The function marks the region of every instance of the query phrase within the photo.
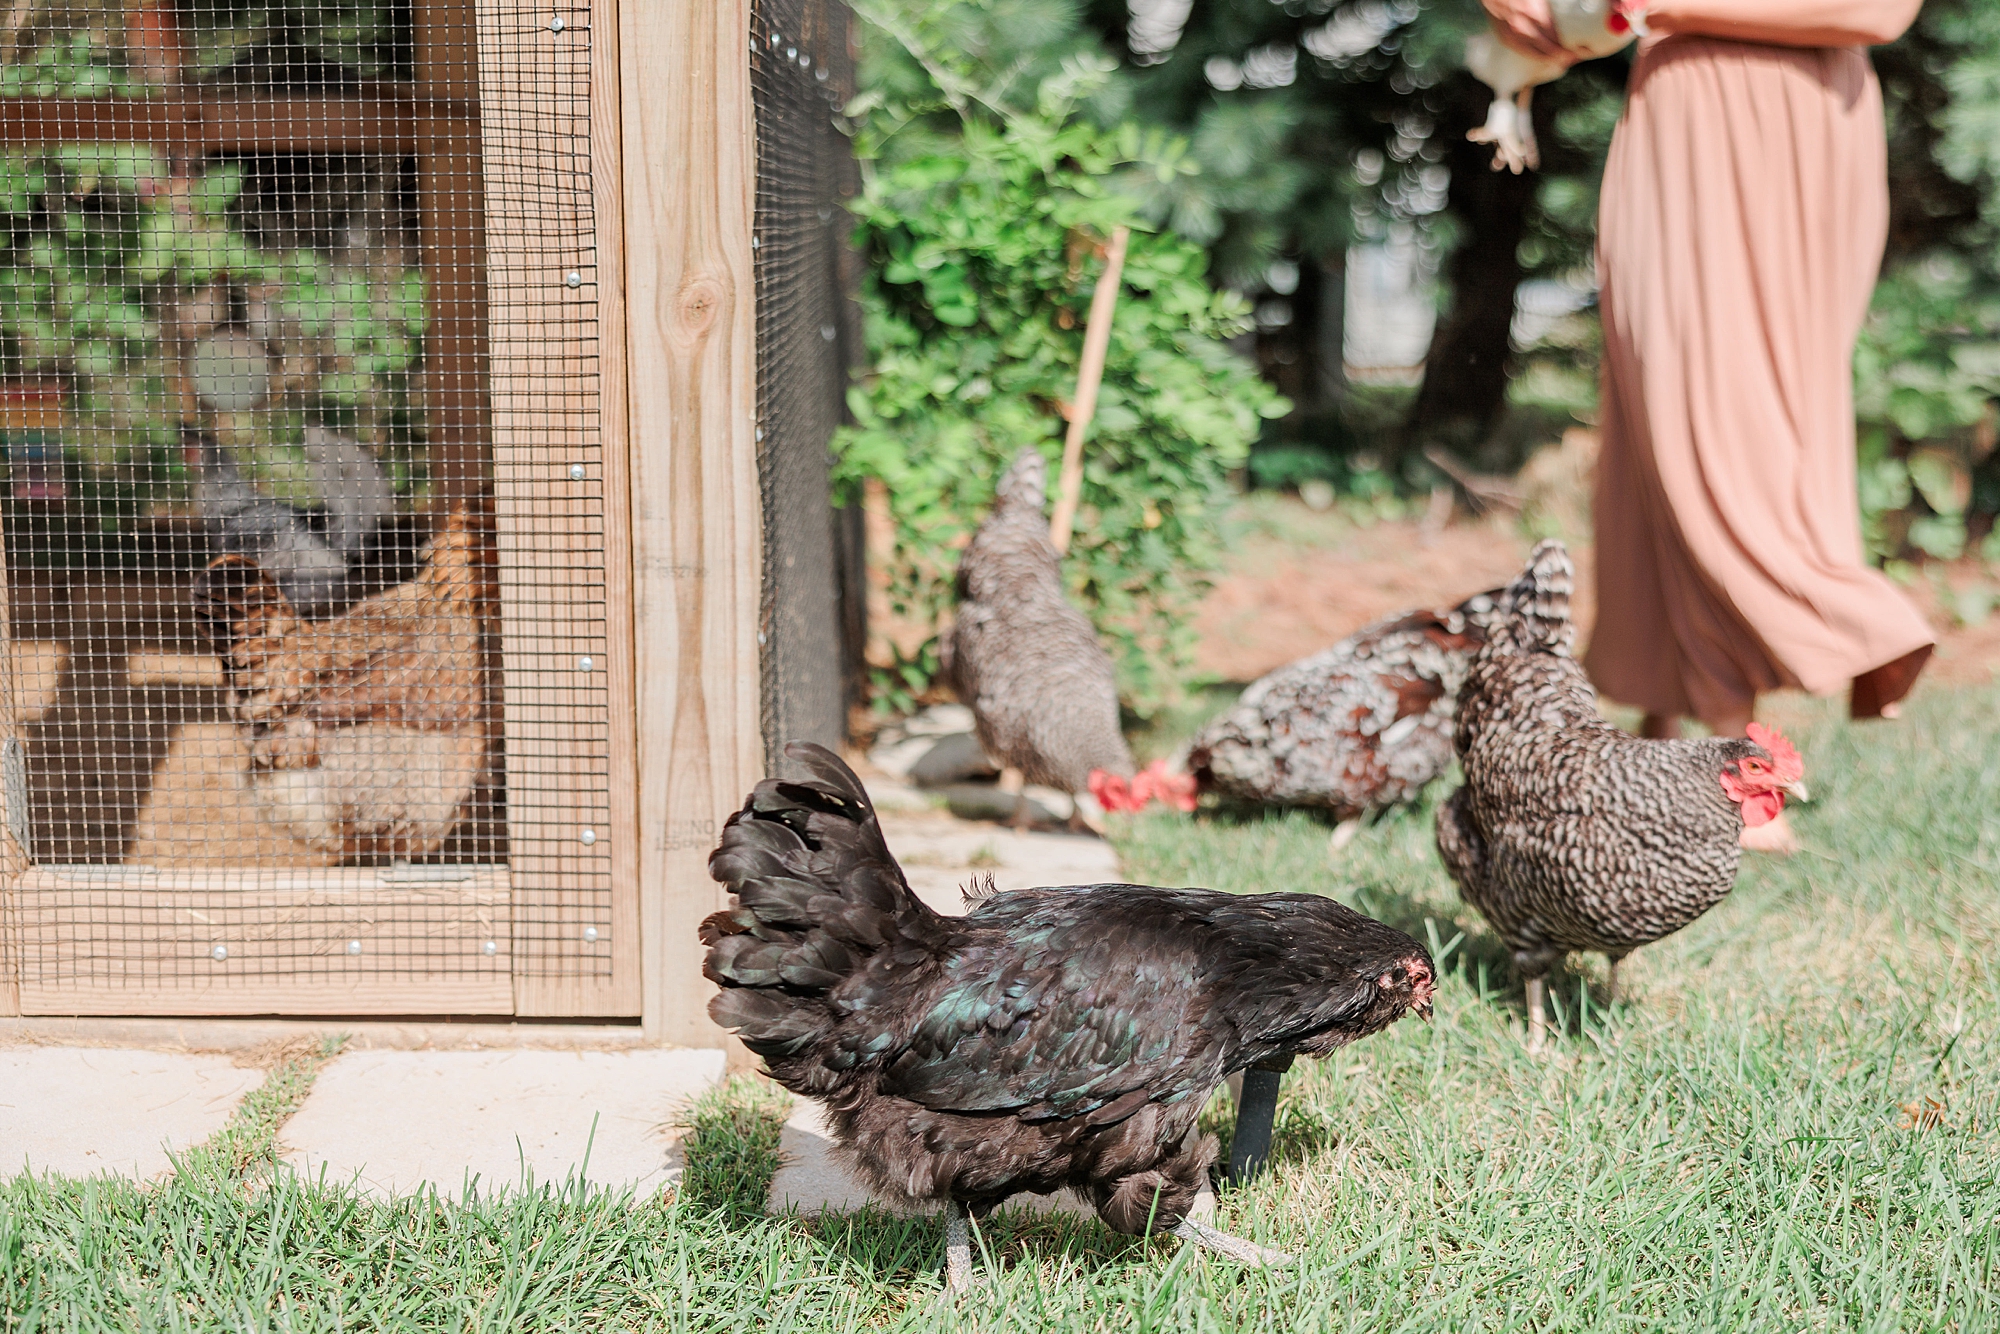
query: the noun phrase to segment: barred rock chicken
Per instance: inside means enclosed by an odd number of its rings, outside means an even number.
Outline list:
[[[1465,43],[1465,65],[1472,74],[1496,93],[1485,124],[1467,133],[1469,141],[1495,145],[1494,170],[1508,169],[1516,174],[1539,167],[1539,154],[1531,117],[1532,88],[1554,81],[1568,70],[1568,62],[1542,58],[1513,49],[1490,30],[1470,36]],[[1551,0],[1551,15],[1558,38],[1575,59],[1586,60],[1611,55],[1645,34],[1643,0]]]
[[[1543,977],[1568,950],[1602,950],[1611,962],[1614,993],[1617,963],[1631,950],[1677,931],[1720,901],[1734,885],[1742,828],[1775,819],[1789,794],[1804,799],[1801,758],[1780,734],[1753,724],[1750,738],[1650,740],[1630,736],[1599,716],[1594,691],[1571,653],[1571,562],[1561,542],[1544,541],[1503,596],[1503,608],[1461,691],[1455,744],[1466,782],[1438,812],[1435,832],[1440,855],[1466,901],[1482,913],[1509,947],[1527,982],[1530,1046],[1540,1048],[1545,1030]]]
[[[1296,892],[1253,895],[1121,885],[1034,889],[986,896],[963,918],[940,917],[911,893],[856,776],[828,750],[795,742],[785,753],[810,775],[798,781],[765,780],[727,824],[709,865],[736,903],[702,923],[706,976],[721,985],[709,1014],[765,1060],[778,1083],[826,1105],[836,1141],[874,1189],[889,1197],[948,1203],[948,1278],[958,1288],[970,1279],[966,1213],[982,1215],[1015,1193],[1075,1189],[1093,1201],[1106,1225],[1128,1235],[1164,1230],[1247,1263],[1280,1263],[1285,1257],[1214,1230],[1188,1214],[1217,1150],[1195,1123],[1209,1093],[1233,1071],[1300,1053],[1319,1057],[1388,1026],[1412,1008],[1428,1019],[1436,972],[1419,942],[1328,899]]]
[[[351,567],[395,510],[394,486],[367,447],[317,426],[306,427],[304,453],[324,508],[308,511],[263,494],[237,468],[228,451],[212,437],[194,430],[183,431],[183,455],[194,481],[194,500],[216,550],[249,557],[262,567],[297,611],[310,618],[336,609],[347,592]]]
[[[1365,814],[1413,799],[1449,765],[1458,692],[1494,616],[1500,589],[1474,595],[1450,610],[1414,610],[1370,624],[1329,648],[1274,671],[1251,685],[1228,712],[1204,729],[1190,752],[1189,767],[1203,789],[1238,799],[1273,805],[1324,808],[1339,821],[1332,844],[1336,850],[1352,838]]]
[[[955,623],[941,645],[942,666],[957,695],[973,712],[978,740],[1003,770],[1003,787],[1018,794],[1025,783],[1041,784],[1072,794],[1106,792],[1108,779],[1130,780],[1136,766],[1119,726],[1119,705],[1113,665],[1090,621],[1064,597],[1060,566],[1044,514],[1047,464],[1033,447],[1023,449],[999,484],[993,508],[962,556],[957,574],[958,605]],[[1016,806],[1016,823],[1026,820],[1028,804],[1023,797]]]
[[[231,714],[247,738],[250,755],[247,788],[261,813],[307,846],[350,862],[424,856],[442,847],[487,767],[490,737],[482,658],[483,622],[493,597],[490,501],[455,508],[431,543],[415,579],[370,596],[330,621],[304,622],[269,573],[244,555],[220,556],[200,577],[193,596],[225,669]]]

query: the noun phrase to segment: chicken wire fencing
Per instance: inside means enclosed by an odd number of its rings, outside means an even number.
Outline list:
[[[21,0],[0,14],[0,404],[9,654],[0,771],[14,851],[12,945],[25,1010],[135,1012],[379,1008],[411,1013],[509,1010],[521,977],[562,980],[581,997],[612,972],[606,466],[600,433],[589,4],[369,0]]]
[[[836,513],[829,505],[828,444],[842,417],[848,368],[859,343],[858,312],[850,299],[856,259],[845,239],[853,223],[843,204],[859,182],[839,113],[853,93],[848,11],[830,0],[759,0],[753,7],[750,53],[756,120],[757,184],[753,247],[757,287],[758,451],[764,517],[763,654],[763,732],[773,769],[785,742],[801,738],[836,747],[844,737],[846,705],[857,696],[865,591],[858,512]]]

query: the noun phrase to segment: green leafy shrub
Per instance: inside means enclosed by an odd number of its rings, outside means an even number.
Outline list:
[[[963,118],[961,135],[927,137],[921,152],[878,167],[855,208],[870,269],[863,289],[869,369],[848,395],[855,424],[836,437],[836,481],[851,502],[870,478],[883,483],[896,535],[887,578],[894,613],[935,628],[951,605],[956,554],[984,515],[1000,472],[1024,445],[1058,460],[1104,240],[1119,224],[1133,227],[1096,415],[1086,447],[1082,502],[1066,571],[1071,597],[1090,613],[1111,647],[1127,702],[1143,713],[1173,697],[1193,644],[1186,618],[1220,556],[1218,523],[1231,470],[1242,466],[1262,421],[1286,406],[1224,342],[1249,326],[1244,300],[1210,287],[1200,246],[1144,227],[1131,196],[1108,187],[1106,180],[1131,169],[1180,170],[1174,150],[1128,124],[1104,129],[1075,113],[1104,71],[1076,61],[1042,83],[1034,110]],[[878,681],[893,702],[928,688],[936,660],[928,644]]]

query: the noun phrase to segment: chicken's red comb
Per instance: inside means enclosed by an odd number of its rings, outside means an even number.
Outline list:
[[[1197,803],[1197,785],[1192,775],[1168,772],[1165,760],[1156,760],[1133,779],[1133,795],[1142,807],[1148,800],[1156,800],[1184,813],[1193,812]]]
[[[1753,722],[1747,728],[1748,738],[1771,755],[1775,780],[1780,785],[1796,783],[1803,777],[1803,760],[1796,748],[1778,731]]]
[[[1136,812],[1146,804],[1146,797],[1135,790],[1135,784],[1123,776],[1106,770],[1096,769],[1087,778],[1089,790],[1102,809],[1108,812]]]

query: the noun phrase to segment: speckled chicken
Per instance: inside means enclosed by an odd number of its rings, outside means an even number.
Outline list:
[[[973,712],[978,738],[991,758],[1006,770],[1002,783],[1017,792],[1025,781],[1075,794],[1092,791],[1092,773],[1123,779],[1132,776],[1135,763],[1119,726],[1119,703],[1113,665],[1088,618],[1064,598],[1059,557],[1050,540],[1044,512],[1047,464],[1033,447],[1022,450],[1000,482],[992,510],[964,552],[957,573],[958,604],[955,623],[941,644],[942,668],[958,696]],[[1025,819],[1026,801],[1018,804],[1016,820]]]
[[[1449,765],[1458,692],[1496,612],[1500,589],[1478,594],[1450,609],[1411,611],[1373,623],[1324,650],[1268,674],[1249,687],[1234,706],[1196,737],[1188,764],[1203,790],[1254,803],[1327,809],[1341,823],[1333,836],[1336,849],[1352,837],[1364,815],[1413,799]]]
[[[491,714],[485,688],[482,636],[494,591],[490,504],[456,507],[429,546],[416,578],[364,599],[333,619],[308,623],[299,616],[270,574],[246,556],[226,554],[207,567],[193,597],[224,666],[230,710],[249,746],[247,789],[260,814],[314,850],[347,861],[401,859],[431,854],[443,846],[489,763]]]
[[[1571,562],[1561,542],[1540,543],[1513,585],[1461,692],[1455,742],[1466,782],[1438,812],[1436,830],[1439,853],[1465,899],[1489,920],[1527,980],[1531,1046],[1543,1042],[1544,975],[1569,950],[1603,950],[1614,968],[1629,951],[1679,930],[1721,900],[1735,883],[1743,827],[1775,819],[1788,795],[1803,797],[1801,760],[1783,736],[1753,724],[1750,738],[1647,740],[1628,735],[1598,715],[1595,692],[1571,653]]]
[[[884,1197],[948,1203],[948,1272],[955,1287],[970,1277],[965,1213],[983,1214],[1016,1193],[1077,1189],[1116,1232],[1167,1232],[1250,1263],[1285,1259],[1189,1216],[1217,1149],[1195,1123],[1210,1093],[1233,1071],[1303,1055],[1320,1056],[1388,1027],[1412,1009],[1428,1019],[1437,980],[1432,958],[1417,940],[1321,896],[1108,885],[1031,889],[985,896],[962,918],[939,916],[913,894],[888,848],[862,784],[835,755],[797,742],[785,752],[805,775],[764,781],[726,825],[709,867],[735,901],[703,922],[704,974],[723,988],[708,1007],[715,1022],[738,1033],[784,1087],[824,1103],[834,1140]]]

